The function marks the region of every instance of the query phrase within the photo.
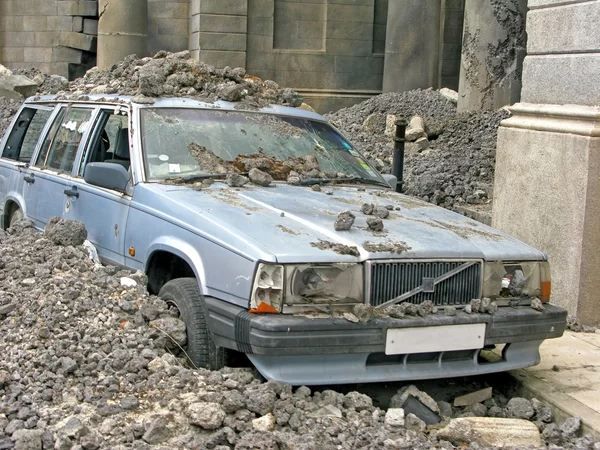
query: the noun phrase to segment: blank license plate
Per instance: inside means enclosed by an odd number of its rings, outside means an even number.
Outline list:
[[[400,354],[407,354],[462,350],[467,350],[483,348],[484,344],[486,326],[485,322],[476,324],[450,325],[408,328],[388,329],[386,337],[386,348],[385,352],[387,355]]]

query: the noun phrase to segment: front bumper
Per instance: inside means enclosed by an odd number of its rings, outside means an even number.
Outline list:
[[[441,313],[424,317],[408,317],[401,319],[377,318],[365,323],[353,323],[343,319],[314,319],[290,315],[257,315],[237,306],[212,298],[205,298],[209,326],[216,344],[246,353],[264,377],[292,384],[317,384],[392,381],[461,376],[497,372],[539,364],[539,346],[544,339],[560,337],[566,326],[566,310],[547,304],[542,312],[535,311],[528,306],[500,308],[495,314],[467,314],[459,310],[455,316],[447,316]],[[447,352],[441,351],[427,354],[385,355],[386,333],[389,328],[406,328],[443,325],[474,324],[486,322],[485,345],[507,344],[500,359],[495,362],[481,362],[480,349]]]

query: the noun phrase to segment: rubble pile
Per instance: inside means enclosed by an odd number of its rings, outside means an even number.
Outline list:
[[[3,97],[0,96],[0,139],[10,125],[13,117],[21,106],[21,102],[19,101]]]
[[[185,325],[162,299],[147,294],[145,274],[101,265],[90,258],[85,228],[70,220],[52,219],[44,234],[37,232],[27,220],[17,221],[8,232],[0,231],[0,432],[0,449],[125,449],[167,448],[246,449],[384,449],[475,448],[495,446],[493,439],[507,434],[484,432],[510,426],[510,430],[527,429],[527,440],[570,448],[599,448],[589,436],[580,437],[581,420],[574,417],[560,424],[554,423],[551,410],[536,400],[509,398],[487,392],[461,398],[457,405],[431,397],[413,386],[400,389],[383,411],[368,395],[354,391],[343,393],[328,389],[293,388],[273,381],[265,382],[253,369],[227,368],[219,371],[195,370],[176,349],[185,343]],[[466,425],[481,432],[469,431],[472,441],[464,443]],[[464,422],[465,418],[478,416],[479,421]],[[499,418],[511,418],[512,422],[498,422]]]
[[[191,58],[189,50],[175,53],[161,51],[152,57],[137,58],[133,54],[106,70],[95,68],[89,70],[84,76],[73,81],[67,85],[60,85],[60,80],[54,76],[42,76],[39,93],[50,94],[65,93],[75,97],[90,94],[114,94],[135,96],[134,102],[151,103],[153,97],[188,97],[210,102],[218,100],[237,102],[246,107],[259,107],[274,104],[284,104],[295,107],[302,105],[302,97],[291,89],[282,89],[274,82],[269,80],[265,81],[247,74],[244,68],[227,68],[219,69]]]
[[[438,91],[428,89],[397,93],[389,93],[380,95],[353,106],[328,115],[331,120],[381,172],[390,174],[394,147],[395,119],[406,119],[409,123],[405,152],[404,181],[404,192],[438,205],[453,209],[461,205],[487,203],[492,197],[497,129],[500,122],[510,115],[505,109],[496,112],[480,111],[457,113],[455,104]]]

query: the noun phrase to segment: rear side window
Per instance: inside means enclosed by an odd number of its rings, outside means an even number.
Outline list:
[[[43,143],[42,148],[35,164],[37,167],[53,169],[65,173],[71,173],[79,145],[90,124],[92,110],[88,109],[72,108],[56,119],[50,132]]]
[[[47,122],[52,113],[52,109],[23,108],[10,134],[3,152],[2,157],[22,162],[29,162],[34,152],[36,145]]]

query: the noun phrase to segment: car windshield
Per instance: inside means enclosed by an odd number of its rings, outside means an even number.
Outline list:
[[[326,123],[306,119],[255,112],[214,110],[183,108],[146,108],[141,111],[142,145],[147,179],[152,181],[177,178],[190,179],[222,175],[233,172],[246,173],[254,167],[269,173],[276,180],[286,180],[290,175],[305,180],[321,179],[365,182],[384,185],[383,179],[365,160],[336,130]]]

